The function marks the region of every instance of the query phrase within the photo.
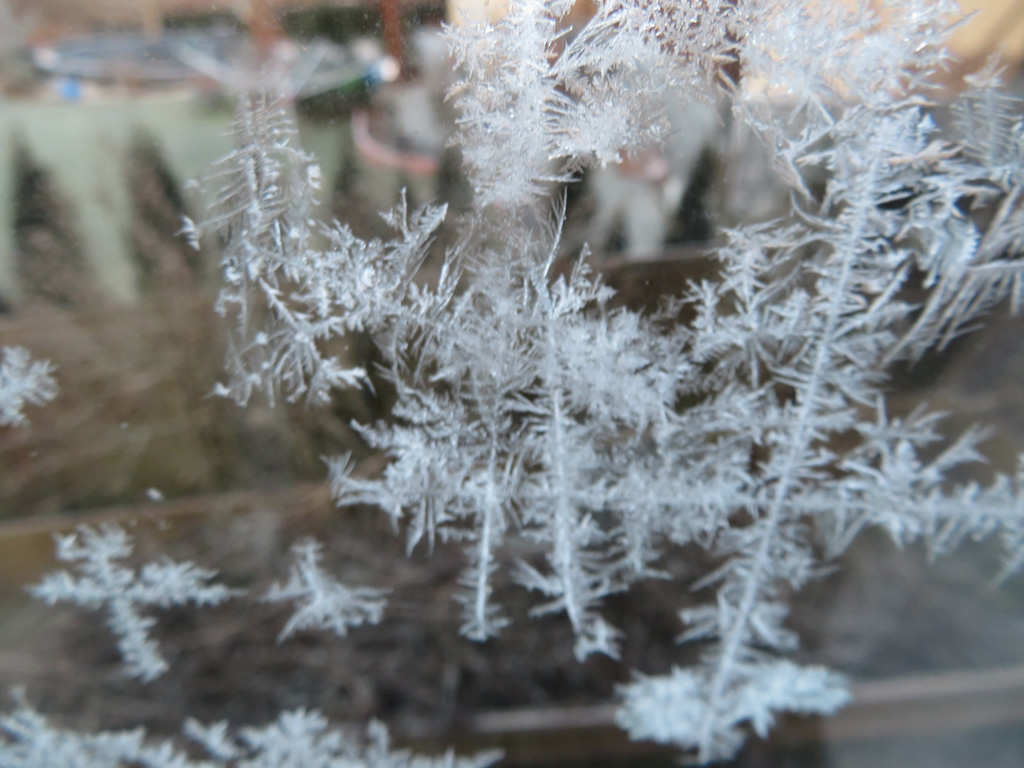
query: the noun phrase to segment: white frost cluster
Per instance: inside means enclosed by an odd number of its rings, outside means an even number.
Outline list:
[[[325,404],[336,387],[366,385],[369,374],[338,359],[331,343],[354,331],[369,336],[396,401],[389,419],[356,426],[366,443],[389,459],[379,477],[357,476],[346,459],[330,461],[331,486],[339,505],[372,504],[406,527],[409,547],[442,539],[464,547],[462,633],[478,641],[497,635],[511,619],[494,600],[496,580],[509,577],[541,597],[535,613],[563,613],[575,631],[577,656],[617,653],[620,632],[600,614],[603,598],[660,573],[658,560],[671,548],[699,545],[719,560],[693,587],[709,594],[704,604],[681,612],[685,639],[704,648],[698,664],[665,676],[641,677],[621,689],[620,723],[634,736],[673,743],[705,763],[734,755],[748,731],[764,735],[780,712],[832,713],[848,696],[841,674],[792,661],[800,640],[786,625],[788,596],[824,571],[866,527],[880,528],[901,544],[919,540],[938,554],[967,538],[1000,537],[1005,549],[1004,576],[1024,564],[1024,475],[998,478],[988,487],[951,481],[957,466],[980,459],[978,429],[946,442],[925,410],[890,417],[885,402],[890,366],[945,346],[1004,298],[1017,310],[1024,304],[1024,127],[1020,103],[1001,93],[994,68],[979,73],[953,107],[954,125],[941,131],[933,116],[931,79],[945,67],[952,3],[904,0],[883,20],[868,0],[844,4],[796,0],[596,0],[591,21],[569,28],[569,0],[514,0],[499,24],[453,28],[449,37],[462,74],[450,93],[473,200],[433,282],[414,279],[447,212],[443,206],[410,211],[404,199],[386,217],[394,238],[364,241],[341,224],[312,217],[320,180],[314,161],[297,147],[291,116],[262,97],[246,98],[236,117],[237,147],[205,180],[218,202],[191,233],[222,236],[224,285],[218,307],[235,325],[225,392],[244,404],[255,390]],[[623,308],[587,265],[587,253],[563,267],[560,237],[564,212],[549,192],[588,164],[621,163],[663,138],[665,100],[723,102],[766,146],[794,202],[790,215],[725,232],[717,249],[718,275],[683,287],[655,313]],[[106,608],[129,665],[143,678],[163,671],[140,606],[223,600],[229,593],[192,564],[149,566],[137,573],[115,563],[131,551],[122,531],[85,529],[61,542],[61,557],[81,563],[82,577],[56,573],[34,589],[40,597]],[[290,712],[262,731],[191,728],[221,765],[348,765],[342,737],[314,713]],[[281,637],[308,626],[336,631],[380,618],[381,593],[342,586],[320,568],[316,544],[303,543],[288,581],[273,587],[267,599],[299,602]]]
[[[445,207],[427,208],[410,217],[404,202],[384,218],[399,236],[389,242],[361,240],[340,223],[324,224],[313,219],[321,183],[320,169],[312,157],[298,148],[293,119],[283,106],[259,95],[242,98],[235,120],[235,150],[216,164],[202,181],[216,201],[201,222],[186,221],[185,231],[197,248],[202,235],[219,235],[227,241],[221,256],[222,287],[216,310],[234,325],[228,362],[230,380],[215,391],[244,405],[255,392],[262,392],[272,403],[281,391],[289,401],[304,399],[311,404],[326,404],[333,389],[367,383],[366,371],[359,367],[347,367],[338,355],[325,353],[323,344],[353,331],[379,332],[394,322],[404,301],[416,299],[416,289],[408,280],[421,262],[432,233],[444,218]]]
[[[323,401],[330,387],[362,380],[326,375],[319,352],[326,340],[354,329],[372,337],[396,400],[390,419],[357,426],[366,443],[390,459],[380,477],[355,477],[346,459],[330,462],[331,484],[338,504],[373,504],[407,528],[409,547],[439,539],[460,542],[467,562],[459,583],[464,635],[479,641],[497,635],[511,619],[494,600],[494,582],[504,574],[542,597],[535,613],[563,612],[575,631],[577,655],[616,654],[620,633],[599,614],[602,598],[658,574],[658,560],[669,547],[698,544],[721,561],[697,586],[714,593],[704,605],[682,612],[686,640],[705,648],[698,666],[623,687],[620,720],[633,736],[675,743],[704,762],[731,756],[748,729],[763,735],[779,712],[831,713],[847,699],[841,675],[790,661],[799,640],[786,626],[787,596],[813,578],[866,527],[880,527],[901,544],[918,539],[939,553],[968,537],[1001,536],[1008,574],[1024,562],[1024,501],[1019,478],[1000,477],[988,488],[948,481],[955,466],[980,459],[975,430],[937,452],[936,417],[921,411],[897,420],[884,407],[888,366],[946,345],[1004,297],[1024,304],[1023,131],[1020,105],[1000,92],[994,69],[979,74],[954,108],[956,126],[941,132],[931,113],[930,80],[947,62],[943,42],[956,8],[949,2],[909,0],[881,19],[873,3],[825,3],[794,0],[597,0],[591,20],[569,28],[566,0],[513,0],[501,22],[453,28],[448,34],[461,75],[449,94],[458,114],[457,138],[475,196],[455,246],[443,255],[440,280],[423,286],[412,279],[447,211],[431,207],[411,216],[403,202],[389,217],[398,235],[392,242],[361,241],[340,225],[317,225],[303,212],[315,186],[307,180],[284,197],[277,170],[254,180],[251,168],[273,169],[282,143],[269,151],[247,138],[223,168],[245,202],[230,206],[224,302],[239,306],[261,294],[271,321],[241,349],[267,352],[258,376],[235,359],[234,393],[276,386]],[[549,191],[589,164],[620,163],[664,138],[663,105],[670,99],[730,103],[733,117],[763,139],[794,201],[792,215],[726,232],[717,251],[718,277],[686,286],[656,314],[617,307],[582,255],[570,269],[558,269],[562,213]],[[248,137],[291,132],[267,105],[252,105],[239,116]],[[293,593],[310,587],[295,574]]]
[[[806,714],[832,714],[849,702],[850,696],[844,677],[822,667],[801,667],[785,659],[761,666],[744,686],[738,686],[719,702],[720,709],[710,718],[707,706],[710,680],[698,671],[675,669],[668,675],[648,677],[642,676],[623,690],[623,701],[616,720],[633,738],[685,744],[715,743],[716,749],[710,752],[711,759],[727,759],[741,747],[746,737],[744,726],[748,725],[761,738],[767,737],[779,711]]]
[[[271,602],[296,602],[297,607],[279,636],[279,642],[299,631],[310,629],[322,629],[331,631],[344,638],[349,628],[367,624],[374,625],[380,622],[386,603],[384,596],[387,591],[365,587],[349,587],[336,580],[321,568],[321,546],[317,541],[307,539],[293,546],[292,553],[295,560],[286,583],[273,583],[264,599]]]
[[[294,768],[484,768],[496,762],[499,756],[494,751],[460,759],[450,752],[435,758],[421,756],[391,748],[386,727],[372,722],[364,734],[356,734],[331,725],[320,712],[299,709],[282,712],[275,721],[259,727],[254,726],[230,729],[227,723],[205,725],[190,719],[184,726],[184,734],[206,754],[197,760],[172,740],[150,738],[143,728],[121,731],[85,733],[57,728],[24,702],[16,710],[0,719],[0,764],[6,768],[54,768],[58,767],[92,768]]]
[[[54,368],[49,362],[32,360],[28,351],[21,347],[7,347],[2,349],[0,360],[0,426],[16,426],[24,424],[27,420],[22,411],[26,405],[41,405],[53,399],[57,393],[57,385],[52,376]]]
[[[197,606],[218,605],[237,593],[222,585],[210,583],[216,574],[189,562],[178,562],[167,559],[147,564],[137,571],[118,562],[132,556],[133,542],[126,532],[118,526],[108,525],[97,528],[80,526],[75,533],[57,538],[57,555],[60,560],[77,564],[78,575],[63,570],[47,575],[40,583],[29,588],[31,594],[51,605],[60,602],[69,602],[92,610],[105,609],[109,628],[116,635],[127,675],[149,681],[163,674],[169,668],[156,643],[148,634],[157,621],[142,612],[147,608],[161,608],[189,604]]]
[[[149,633],[157,621],[143,612],[147,607],[161,608],[189,604],[197,606],[215,605],[246,593],[211,582],[217,574],[189,562],[178,562],[165,559],[134,569],[121,563],[132,555],[134,545],[130,536],[117,525],[106,525],[99,528],[80,526],[73,534],[56,537],[58,559],[77,564],[78,574],[60,571],[47,575],[40,583],[29,588],[31,595],[48,603],[69,602],[93,610],[105,609],[108,623],[117,638],[127,675],[149,681],[163,674],[169,667]],[[320,565],[321,549],[317,542],[307,539],[293,546],[294,563],[287,582],[273,584],[263,600],[294,602],[298,605],[278,639],[283,640],[299,630],[328,629],[343,638],[350,627],[379,623],[385,607],[384,590],[346,586],[326,573]]]

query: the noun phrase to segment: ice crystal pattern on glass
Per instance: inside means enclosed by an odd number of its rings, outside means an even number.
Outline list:
[[[240,768],[350,768],[371,765],[375,768],[483,768],[496,762],[497,754],[485,753],[469,758],[458,758],[449,752],[434,759],[391,748],[387,730],[382,724],[374,722],[361,734],[331,725],[320,712],[300,709],[283,711],[274,721],[259,727],[253,726],[230,729],[227,723],[203,724],[191,719],[183,725],[184,735],[205,754],[202,759],[192,759],[189,752],[171,740],[149,737],[144,729],[84,733],[57,728],[27,704],[23,703],[0,720],[0,763],[7,768],[39,768],[43,766],[75,766],[81,768]]]
[[[446,253],[440,281],[428,288],[411,279],[444,209],[388,214],[400,236],[390,243],[362,242],[337,224],[322,228],[332,245],[315,249],[304,224],[274,225],[276,234],[227,265],[228,301],[240,276],[271,267],[289,278],[288,293],[264,291],[273,321],[246,345],[268,346],[284,326],[288,343],[320,341],[354,328],[371,334],[398,398],[390,421],[357,426],[368,444],[391,458],[380,477],[356,477],[346,459],[331,462],[331,482],[338,504],[374,504],[406,528],[410,547],[439,538],[463,542],[468,565],[461,579],[464,635],[483,641],[512,620],[492,598],[501,571],[542,597],[536,612],[563,612],[575,630],[577,655],[617,652],[618,631],[600,615],[601,598],[655,574],[664,548],[698,542],[721,560],[697,586],[715,593],[706,606],[684,610],[685,640],[705,647],[702,664],[624,686],[619,721],[633,736],[676,743],[706,761],[733,755],[748,728],[764,735],[778,712],[831,713],[848,699],[842,675],[789,660],[799,641],[787,627],[784,594],[810,580],[866,527],[880,527],[900,543],[921,539],[938,554],[967,537],[1002,536],[1008,574],[1024,558],[1024,511],[1017,478],[1000,478],[987,488],[948,482],[952,467],[981,458],[973,430],[936,453],[938,417],[921,411],[896,419],[885,409],[886,365],[944,345],[1005,296],[1021,303],[1020,106],[1000,93],[993,70],[981,73],[956,107],[957,132],[939,132],[929,109],[929,78],[944,66],[943,37],[957,10],[952,4],[909,0],[882,25],[866,2],[849,5],[788,2],[597,3],[594,18],[577,30],[560,23],[569,3],[518,0],[499,24],[453,28],[448,35],[462,75],[450,92],[458,113],[458,137],[475,195],[460,241]],[[611,307],[611,293],[580,258],[571,272],[554,274],[561,216],[549,214],[553,186],[588,164],[616,163],[664,136],[665,100],[722,100],[766,141],[795,202],[792,216],[733,229],[718,252],[719,278],[692,284],[655,316]],[[263,367],[260,379],[234,376],[228,391],[283,386],[294,394],[335,383],[314,364]],[[240,125],[278,119],[264,108],[242,111]],[[516,538],[529,544],[512,568],[502,549]],[[310,179],[309,158],[295,154],[292,177]],[[927,298],[912,304],[903,289],[915,281]],[[696,316],[692,324],[677,323],[680,308]],[[307,200],[309,186],[286,200]],[[248,226],[239,244],[260,230]]]
[[[336,580],[321,567],[321,544],[308,539],[295,544],[292,549],[294,560],[287,582],[273,584],[263,599],[272,602],[294,602],[298,605],[278,638],[282,641],[296,632],[313,628],[331,631],[343,638],[350,627],[380,623],[386,603],[384,590],[365,587],[349,587]]]
[[[127,675],[147,681],[162,675],[169,667],[149,633],[157,621],[143,612],[148,608],[164,608],[180,605],[217,605],[233,596],[233,590],[210,581],[217,574],[189,562],[180,562],[167,559],[147,564],[136,571],[120,562],[133,555],[133,541],[123,529],[113,524],[97,528],[81,526],[72,534],[57,538],[57,555],[60,560],[76,564],[77,573],[59,571],[48,575],[38,584],[29,588],[32,595],[50,604],[69,602],[93,610],[105,609],[108,625],[117,638]]]
[[[232,324],[229,378],[218,390],[244,404],[255,392],[324,404],[336,387],[369,385],[368,371],[342,360],[336,341],[353,331],[368,335],[396,399],[390,418],[356,426],[368,446],[389,458],[380,475],[364,477],[344,458],[329,460],[330,482],[339,505],[374,505],[405,528],[409,549],[447,539],[465,548],[459,593],[464,635],[485,641],[513,620],[494,599],[496,580],[512,579],[539,596],[536,613],[562,613],[574,630],[576,655],[616,654],[621,634],[601,613],[602,598],[660,574],[658,561],[669,548],[699,544],[719,561],[695,586],[708,600],[681,613],[684,641],[702,644],[700,663],[622,686],[618,721],[634,738],[674,743],[704,763],[733,755],[749,731],[764,735],[780,712],[832,713],[849,698],[840,673],[793,661],[799,638],[786,625],[786,596],[825,570],[865,528],[880,528],[900,544],[919,540],[939,555],[966,538],[1000,537],[1005,549],[1004,577],[1024,563],[1024,476],[999,477],[988,487],[951,481],[957,466],[981,459],[979,429],[947,441],[927,410],[891,417],[885,403],[889,367],[944,346],[1006,298],[1018,310],[1022,301],[1024,142],[1020,104],[1001,92],[994,66],[977,74],[954,106],[955,126],[938,129],[931,82],[947,63],[942,41],[958,10],[950,1],[904,0],[881,22],[870,3],[727,0],[657,3],[597,0],[591,20],[574,29],[561,22],[572,6],[565,0],[514,0],[500,23],[453,28],[448,35],[461,74],[450,94],[474,200],[432,281],[414,279],[447,212],[443,206],[410,211],[404,199],[384,217],[395,236],[369,241],[313,216],[321,178],[313,158],[299,149],[288,112],[262,96],[244,98],[236,117],[236,148],[203,182],[218,200],[207,217],[185,227],[194,238],[216,233],[224,242],[219,309]],[[686,286],[653,314],[618,307],[583,255],[560,270],[561,207],[553,188],[589,165],[622,162],[664,138],[666,100],[720,102],[763,139],[793,202],[790,215],[729,230],[717,250],[718,275]],[[319,613],[324,600],[344,611],[375,594],[336,590],[307,545],[279,594],[299,598],[298,612],[284,632],[309,624],[341,629]],[[330,764],[335,739],[311,713],[283,713],[273,748]],[[223,728],[196,729],[211,752],[224,762],[263,748],[263,735],[232,742]],[[80,599],[100,607],[112,586],[98,577]],[[75,594],[66,574],[52,589]],[[72,536],[69,552],[87,549]]]
[[[427,208],[410,220],[404,204],[386,218],[400,236],[388,242],[360,240],[340,223],[322,224],[313,218],[320,185],[320,169],[311,156],[296,147],[294,123],[285,109],[264,96],[250,96],[241,100],[235,122],[235,150],[221,161],[201,180],[217,201],[207,216],[199,224],[187,220],[185,230],[195,245],[202,234],[220,234],[227,242],[221,257],[223,285],[216,307],[235,327],[228,364],[231,378],[216,390],[244,405],[255,391],[262,391],[272,402],[282,389],[287,399],[325,404],[333,388],[366,382],[366,372],[360,367],[346,367],[338,357],[323,353],[321,343],[351,331],[380,331],[404,316],[403,300],[414,299],[418,290],[407,281],[422,257],[431,233],[444,218],[444,208]]]
[[[157,621],[143,612],[147,607],[164,608],[180,605],[214,605],[246,595],[244,591],[212,582],[217,573],[192,563],[167,560],[149,563],[136,570],[123,563],[132,556],[136,544],[124,529],[114,524],[97,528],[81,525],[74,534],[56,537],[57,559],[77,564],[78,575],[63,570],[45,576],[42,582],[29,588],[31,595],[48,603],[69,602],[93,610],[105,609],[108,623],[117,638],[126,674],[149,682],[167,671],[168,665],[149,633]],[[296,603],[296,607],[280,635],[281,641],[298,631],[313,629],[330,630],[342,638],[351,627],[379,623],[385,606],[384,591],[367,587],[349,587],[335,579],[321,567],[321,545],[306,539],[292,546],[294,561],[287,582],[273,584],[263,597],[264,601]]]
[[[54,368],[49,362],[32,360],[28,351],[21,347],[7,347],[0,350],[0,426],[17,426],[25,424],[28,420],[23,411],[26,405],[42,405],[54,398],[57,393],[57,385],[52,375]]]

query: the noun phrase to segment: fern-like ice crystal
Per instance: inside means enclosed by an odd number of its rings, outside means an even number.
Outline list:
[[[0,426],[17,426],[25,424],[28,420],[23,411],[26,405],[42,405],[54,399],[57,393],[57,385],[52,375],[55,366],[46,361],[32,360],[28,351],[24,347],[4,347],[0,353],[0,414]]]
[[[23,701],[14,711],[0,718],[0,764],[7,768],[39,768],[55,766],[82,768],[283,768],[354,768],[359,765],[380,768],[484,768],[496,762],[500,755],[490,751],[470,757],[456,757],[451,751],[434,759],[391,747],[386,727],[372,722],[363,735],[331,725],[320,712],[300,709],[283,711],[275,720],[262,726],[229,728],[227,723],[203,724],[191,719],[184,724],[184,735],[206,754],[202,759],[193,759],[188,751],[173,740],[149,737],[144,728],[87,733],[59,728]]]
[[[134,569],[120,562],[130,557],[134,548],[133,541],[123,529],[115,525],[106,525],[99,528],[80,526],[75,533],[57,537],[57,555],[60,560],[75,564],[77,572],[60,571],[47,575],[40,583],[29,588],[31,595],[51,605],[61,602],[69,602],[88,609],[105,611],[108,625],[117,638],[126,674],[148,681],[160,676],[169,668],[150,632],[157,620],[143,612],[148,608],[163,608],[188,604],[199,606],[220,604],[235,595],[236,591],[211,581],[217,574],[191,563],[165,559]]]
[[[386,603],[386,591],[367,587],[352,587],[344,585],[324,570],[321,564],[322,548],[318,542],[308,539],[294,545],[292,549],[294,560],[287,582],[273,584],[263,599],[272,602],[293,602],[298,605],[279,636],[282,641],[296,632],[311,629],[322,629],[331,631],[344,638],[349,628],[368,624],[373,625],[380,623]]]
[[[791,0],[597,1],[591,20],[570,29],[565,0],[514,0],[500,23],[453,28],[448,35],[461,72],[450,93],[473,201],[436,280],[417,282],[416,273],[446,212],[443,206],[410,213],[404,200],[386,217],[396,234],[390,241],[363,241],[340,224],[320,225],[310,216],[318,181],[284,114],[265,101],[249,100],[238,113],[238,149],[218,167],[218,206],[198,229],[223,234],[225,286],[219,307],[239,320],[227,392],[243,402],[256,389],[323,402],[334,387],[365,384],[366,374],[330,356],[331,342],[355,330],[369,335],[396,399],[390,419],[356,426],[366,443],[389,459],[379,477],[356,475],[346,459],[330,461],[331,484],[339,505],[372,504],[406,527],[409,547],[439,539],[458,542],[466,555],[459,590],[464,634],[478,641],[497,635],[511,619],[493,597],[503,573],[541,596],[535,613],[564,613],[575,632],[577,655],[617,653],[619,633],[601,613],[602,598],[659,573],[658,559],[668,548],[696,544],[710,551],[719,564],[695,586],[714,595],[682,613],[686,641],[703,644],[699,665],[623,686],[619,721],[634,736],[674,743],[704,762],[731,757],[748,728],[763,735],[779,712],[831,713],[848,698],[840,674],[791,660],[799,640],[786,625],[788,594],[814,578],[867,527],[881,528],[900,544],[918,539],[939,554],[967,537],[1001,536],[1007,575],[1024,562],[1024,504],[1020,477],[999,477],[988,487],[951,482],[956,466],[980,459],[980,431],[971,430],[942,447],[934,415],[889,416],[885,401],[889,366],[944,346],[1006,297],[1018,309],[1024,300],[1022,174],[1024,134],[1020,105],[1000,91],[994,69],[979,73],[954,108],[955,126],[940,130],[934,107],[935,79],[949,62],[943,42],[957,15],[953,2],[906,0],[883,19],[871,3],[808,3]],[[689,284],[654,315],[620,307],[580,253],[561,264],[561,209],[551,192],[589,165],[624,162],[666,137],[666,106],[672,101],[727,102],[733,119],[761,137],[794,204],[790,216],[731,229],[717,243],[718,276]]]

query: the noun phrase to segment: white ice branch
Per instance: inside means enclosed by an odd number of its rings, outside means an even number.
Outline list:
[[[309,629],[326,629],[344,638],[349,628],[367,624],[376,625],[381,619],[386,603],[384,590],[365,587],[349,587],[336,580],[320,566],[321,548],[319,543],[307,539],[293,546],[292,551],[295,560],[287,582],[272,584],[264,599],[271,602],[294,601],[298,606],[277,639],[282,641],[296,632]]]
[[[27,420],[23,413],[25,405],[41,405],[53,399],[57,393],[57,385],[52,376],[54,366],[47,361],[32,361],[27,350],[21,347],[8,347],[3,349],[0,361],[0,426],[15,426],[24,424]]]
[[[60,602],[70,602],[92,610],[106,608],[108,626],[118,638],[118,644],[128,675],[149,681],[163,674],[168,667],[149,631],[157,622],[142,612],[147,606],[166,607],[189,604],[198,606],[218,604],[237,594],[236,590],[210,582],[217,573],[199,567],[193,563],[165,560],[147,564],[137,571],[118,562],[130,557],[134,543],[124,530],[114,524],[97,528],[80,526],[75,533],[57,538],[57,556],[62,561],[76,563],[77,574],[61,571],[47,575],[40,583],[28,588],[31,594],[51,605]]]

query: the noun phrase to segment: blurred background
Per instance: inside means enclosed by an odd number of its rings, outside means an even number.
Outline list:
[[[392,206],[405,188],[413,205],[444,200],[458,212],[471,198],[455,149],[448,146],[454,119],[444,95],[454,76],[441,35],[441,23],[501,18],[501,0],[338,2],[319,0],[0,0],[0,346],[18,344],[55,363],[62,392],[52,405],[31,411],[29,428],[0,430],[0,688],[27,684],[30,701],[81,726],[125,727],[144,720],[171,733],[186,712],[206,720],[259,721],[283,706],[317,706],[342,719],[383,718],[409,743],[505,746],[511,764],[593,765],[615,758],[646,766],[672,763],[674,756],[623,740],[604,705],[634,668],[655,673],[686,661],[676,612],[689,597],[678,587],[709,568],[701,552],[678,553],[665,567],[680,580],[650,585],[609,604],[609,614],[628,634],[622,660],[573,661],[568,628],[555,621],[520,622],[499,640],[482,647],[457,637],[458,612],[450,597],[462,554],[450,547],[405,557],[402,539],[378,512],[332,509],[321,456],[353,451],[367,473],[380,465],[348,427],[387,412],[387,392],[340,392],[328,408],[236,406],[210,395],[222,372],[224,331],[212,308],[217,289],[216,242],[196,253],[180,235],[183,215],[201,217],[206,200],[186,183],[228,151],[234,100],[268,71],[297,114],[302,145],[318,157],[325,180],[320,215],[339,218],[364,238],[388,235],[376,212]],[[1024,755],[1024,596],[1019,580],[995,592],[986,585],[995,568],[987,547],[973,547],[932,567],[921,552],[896,553],[885,540],[866,536],[844,560],[843,571],[797,597],[794,612],[808,658],[835,665],[861,682],[856,703],[832,722],[787,724],[769,743],[752,742],[740,760],[745,765],[1021,766]],[[112,642],[96,618],[33,605],[20,589],[53,567],[51,535],[83,522],[133,521],[143,552],[193,558],[258,591],[285,572],[289,544],[306,533],[324,540],[330,565],[347,581],[394,589],[386,623],[339,641],[311,636],[278,648],[282,611],[269,607],[170,615],[163,639],[178,675],[142,690],[118,678]],[[721,228],[782,213],[790,203],[755,141],[713,108],[668,104],[675,130],[669,146],[623,166],[590,172],[567,193],[566,254],[590,243],[596,264],[625,303],[640,306],[715,272],[711,251]],[[974,422],[1000,425],[980,480],[1007,469],[1024,446],[1022,323],[998,312],[985,330],[899,377],[893,410],[922,401],[948,412],[951,434]],[[1017,0],[961,0],[970,17],[954,34],[954,81],[998,52],[1018,93],[1024,49],[1024,4]],[[509,589],[509,614],[525,616],[532,602]],[[373,362],[366,340],[352,339],[350,353]],[[593,9],[581,0],[571,14],[582,22]]]

